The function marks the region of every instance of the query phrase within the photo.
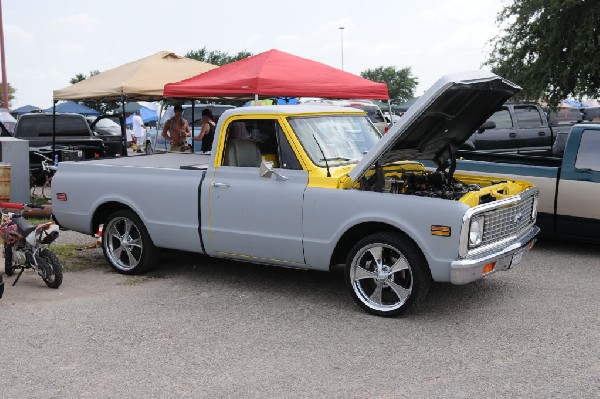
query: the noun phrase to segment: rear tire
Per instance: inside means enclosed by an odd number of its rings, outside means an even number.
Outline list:
[[[383,232],[370,235],[362,239],[352,248],[347,259],[345,279],[353,299],[364,309],[371,314],[387,317],[394,317],[418,305],[425,297],[429,290],[432,278],[427,262],[417,246],[410,240],[399,233]]]
[[[5,272],[6,276],[11,276],[14,274],[14,270],[12,264],[13,263],[12,258],[13,253],[12,252],[12,245],[9,245],[5,244],[4,247],[5,270]]]
[[[57,289],[61,284],[63,279],[62,268],[56,255],[50,250],[46,248],[42,248],[39,252],[37,259],[39,265],[42,273],[41,276],[43,280],[49,288]]]
[[[110,215],[104,225],[102,235],[102,246],[105,257],[113,269],[120,273],[130,275],[143,273],[153,267],[156,262],[156,249],[141,219],[133,212],[129,210],[121,210]]]

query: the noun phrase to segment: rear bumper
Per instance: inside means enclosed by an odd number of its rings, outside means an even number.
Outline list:
[[[450,282],[457,285],[466,284],[490,275],[498,271],[508,270],[517,264],[521,259],[525,252],[532,247],[540,230],[537,226],[533,226],[527,233],[514,243],[501,250],[475,258],[462,259],[451,262],[451,267]],[[494,269],[484,274],[484,266],[494,262]]]

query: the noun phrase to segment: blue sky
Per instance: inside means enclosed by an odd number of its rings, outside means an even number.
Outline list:
[[[103,71],[164,50],[183,55],[188,51],[203,48],[225,51],[231,54],[246,50],[256,54],[274,48],[340,68],[341,64],[342,34],[339,27],[343,26],[343,53],[345,70],[357,74],[364,70],[381,66],[410,67],[420,82],[416,94],[420,95],[442,75],[453,72],[480,69],[490,48],[488,41],[498,33],[495,18],[503,3],[496,0],[449,0],[372,2],[351,0],[305,1],[266,0],[214,2],[183,0],[157,1],[104,0],[100,2],[84,0],[22,1],[8,0],[2,1],[7,79],[17,90],[13,108],[28,104],[46,108],[52,104],[52,91],[69,85],[69,80],[78,73],[88,74],[92,70]]]

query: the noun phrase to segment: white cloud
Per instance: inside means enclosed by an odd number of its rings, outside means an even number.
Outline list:
[[[82,14],[69,15],[49,20],[45,25],[49,29],[60,31],[67,31],[76,34],[83,32],[92,32],[99,26],[99,22],[87,14],[82,13]]]
[[[35,43],[35,35],[29,31],[24,29],[19,26],[11,25],[5,25],[4,27],[5,37],[6,43],[9,43],[14,46],[27,46]]]

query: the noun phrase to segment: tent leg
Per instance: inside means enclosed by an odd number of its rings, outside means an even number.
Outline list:
[[[121,123],[122,143],[123,143],[122,150],[122,155],[124,156],[128,156],[127,137],[126,133],[125,120],[125,100],[123,95],[121,95],[122,111],[122,116],[120,119]]]

